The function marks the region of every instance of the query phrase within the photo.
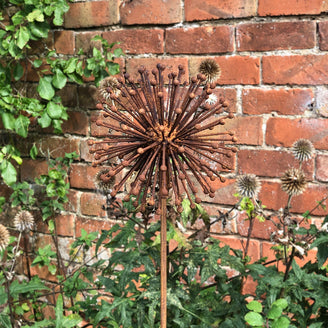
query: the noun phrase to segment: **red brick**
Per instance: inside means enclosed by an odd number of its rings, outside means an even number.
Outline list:
[[[309,183],[306,189],[303,194],[299,195],[293,197],[291,203],[291,213],[298,213],[303,214],[304,212],[312,210],[317,204],[316,202],[322,200],[327,194],[327,186],[323,185],[317,185]],[[288,195],[281,190],[281,184],[274,182],[263,182],[261,190],[259,194],[259,198],[265,206],[269,209],[277,210],[281,208],[284,208],[287,204]],[[328,212],[321,209],[316,209],[313,213],[313,215],[324,215]]]
[[[202,200],[205,202],[209,202],[217,204],[231,205],[235,205],[237,201],[236,197],[232,196],[235,194],[235,180],[233,179],[228,179],[223,183],[218,180],[220,179],[216,179],[216,181],[212,182],[211,186],[216,190],[214,198],[211,198],[207,195],[202,196]]]
[[[103,207],[106,203],[106,197],[102,195],[93,193],[84,192],[81,196],[80,203],[80,208],[81,214],[86,215],[100,217],[105,217],[106,213]]]
[[[57,91],[56,90],[56,95],[61,97],[62,103],[64,106],[69,107],[76,107],[77,105],[77,86],[73,84],[66,84],[66,85],[64,88]]]
[[[328,50],[328,22],[326,21],[322,22],[320,22],[318,23],[319,35],[319,46],[320,50]]]
[[[63,157],[66,153],[70,153],[74,151],[79,155],[79,150],[80,140],[76,138],[54,137],[48,136],[50,137],[43,137],[37,142],[37,146],[40,150],[40,153],[42,154],[48,155],[48,151],[49,155],[53,158],[59,157]]]
[[[101,49],[101,42],[99,41],[92,41],[92,40],[95,36],[100,35],[104,32],[100,31],[95,31],[89,32],[81,32],[75,33],[75,52],[77,53],[81,50],[85,53],[91,55],[93,47],[96,47],[97,49]]]
[[[260,73],[259,69],[260,65],[260,61],[259,58],[252,57],[246,56],[222,56],[218,57],[213,58],[219,65],[221,69],[221,77],[217,81],[220,85],[239,84],[259,84],[260,78]],[[193,57],[189,59],[190,75],[195,77],[198,73],[199,65],[207,57]]]
[[[99,26],[105,26],[112,25],[118,23],[119,19],[119,4],[118,0],[109,0],[107,1],[102,1],[80,2],[70,3],[70,10],[65,14],[65,18],[64,23],[65,28],[77,28]]]
[[[64,207],[65,211],[73,212],[77,212],[78,206],[78,204],[79,192],[74,190],[70,189],[67,196],[68,198],[68,202],[64,204]]]
[[[71,166],[70,177],[70,183],[71,187],[79,189],[96,189],[95,183],[94,182],[96,174],[101,170],[106,168],[104,166],[98,167],[91,167],[90,165],[80,164],[72,164]]]
[[[238,150],[238,159],[239,173],[247,173],[254,174],[258,176],[276,177],[280,177],[286,170],[292,167],[299,167],[299,161],[295,159],[295,158],[291,152],[282,151],[260,150]],[[314,172],[314,159],[307,160],[309,161],[304,162],[302,167],[305,173],[308,180],[312,180]]]
[[[230,26],[205,26],[207,27],[183,28],[167,29],[165,38],[166,52],[172,54],[192,54],[215,53],[231,52],[234,50],[233,43],[233,28]]]
[[[217,95],[218,99],[222,97],[228,102],[228,110],[231,112],[235,113],[237,109],[237,93],[236,89],[228,88],[217,87],[217,88],[212,91]]]
[[[132,30],[118,30],[106,32],[103,32],[102,37],[107,40],[110,44],[114,42],[120,42],[119,47],[123,48],[124,53],[133,54],[143,54],[147,53],[162,54],[164,50],[164,31],[159,29],[148,29],[138,30],[134,29]]]
[[[298,85],[307,84],[315,85],[326,84],[328,83],[328,55],[295,55],[291,56],[271,56],[263,57],[263,82],[269,84],[294,84]]]
[[[257,0],[235,0],[225,1],[207,0],[203,1],[191,0],[185,0],[185,17],[186,21],[190,21],[209,20],[225,18],[242,17],[256,16]]]
[[[56,216],[55,221],[56,225],[57,233],[60,236],[67,236],[72,237],[74,236],[75,228],[75,215],[71,214],[60,214]],[[36,220],[37,227],[36,228],[38,232],[49,233],[48,224],[42,220],[42,218],[38,220]]]
[[[78,219],[77,217],[76,228],[76,237],[80,237],[81,235],[81,229],[83,229],[89,233],[94,232],[99,232],[99,234],[101,234],[101,230],[109,230],[113,225],[113,223],[109,221],[98,220],[92,219],[88,219],[79,217]]]
[[[74,54],[75,49],[75,45],[74,32],[72,31],[68,31],[62,30],[64,31],[55,31],[54,33],[55,49],[57,53],[64,54]]]
[[[258,23],[242,24],[237,26],[236,36],[237,51],[265,51],[287,49],[302,49],[313,48],[315,45],[315,39],[316,27],[315,22],[305,21],[300,21],[296,22],[286,22],[264,23]]]
[[[302,114],[312,106],[314,101],[314,95],[312,89],[282,89],[273,89],[269,90],[263,89],[244,89],[242,93],[243,114],[256,115],[274,112],[283,115],[298,115]]]
[[[62,129],[64,133],[66,133],[82,135],[87,135],[89,127],[89,123],[87,114],[84,112],[72,111],[68,111],[68,116],[69,116],[68,120],[63,122]]]
[[[90,108],[92,109],[96,108],[96,103],[95,97],[97,89],[96,88],[94,85],[83,85],[78,87],[78,98],[80,107],[85,108]]]
[[[28,44],[31,48],[27,50],[28,55],[38,55],[38,56],[46,51],[47,52],[50,50],[54,50],[53,37],[53,33],[54,32],[50,31],[45,39],[37,40],[30,40],[28,43]]]
[[[20,174],[21,172],[21,179],[22,181],[26,181],[33,182],[35,178],[36,178],[43,174],[47,174],[48,172],[48,165],[47,161],[38,159],[34,160],[30,159],[26,158],[28,159],[24,159],[22,164]]]
[[[88,141],[86,140],[81,140],[81,144],[80,148],[81,154],[81,160],[85,161],[86,162],[92,162],[94,158],[94,155],[89,153],[90,146],[88,145]]]
[[[0,181],[0,197],[6,197],[4,198],[8,201],[9,198],[12,192],[12,189],[8,186],[2,181]]]
[[[155,68],[158,63],[160,63],[166,66],[164,73],[164,77],[168,77],[167,76],[171,71],[178,72],[178,66],[181,65],[186,69],[186,73],[182,79],[188,81],[189,78],[188,73],[188,58],[171,58],[165,57],[167,58],[141,58],[127,59],[126,64],[126,70],[134,79],[138,79],[140,76],[137,69],[141,66],[145,66],[147,70],[151,71],[151,70]]]
[[[293,119],[283,118],[277,118],[271,118],[267,121],[266,138],[266,143],[270,145],[287,147],[291,147],[294,142],[299,139],[304,138],[310,140],[313,144],[315,148],[328,150],[328,119],[302,118]]]
[[[265,220],[264,222],[260,222],[259,219],[255,218],[254,221],[253,230],[252,228],[251,238],[264,239],[270,239],[271,235],[275,230],[276,232],[276,228],[273,222],[269,220]],[[239,235],[246,237],[248,237],[247,236],[249,232],[249,225],[250,221],[247,219],[247,215],[244,213],[240,213],[237,217],[237,227]]]
[[[328,155],[317,155],[316,160],[316,179],[320,181],[327,182],[328,182]]]
[[[123,2],[120,8],[121,21],[123,25],[146,24],[171,24],[180,22],[182,19],[182,12],[181,5],[179,0],[169,0],[165,1],[157,0],[140,0],[138,1]]]
[[[312,1],[304,0],[292,0],[280,2],[276,2],[271,0],[259,0],[258,11],[259,16],[273,16],[286,15],[319,14],[328,10],[328,3],[323,0],[310,0]]]

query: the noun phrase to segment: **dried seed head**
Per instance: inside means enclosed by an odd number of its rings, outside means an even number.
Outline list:
[[[0,251],[4,250],[8,246],[10,237],[9,233],[7,229],[4,225],[0,224]]]
[[[209,83],[215,82],[220,76],[221,74],[221,70],[219,65],[212,59],[204,59],[200,64],[199,68],[199,72],[204,75]]]
[[[31,230],[34,224],[34,218],[32,214],[28,211],[27,210],[23,210],[16,214],[16,215],[14,218],[13,223],[16,229],[21,232],[27,231]]]
[[[288,170],[287,170],[281,178],[282,185],[281,186],[283,191],[284,191],[290,196],[292,196],[300,194],[305,190],[307,184],[304,173],[302,170],[292,168]]]
[[[236,183],[236,187],[238,194],[239,194],[244,197],[255,198],[256,198],[261,188],[261,184],[259,180],[256,175],[252,174],[246,174],[238,177]]]
[[[314,152],[314,148],[312,144],[309,140],[305,139],[300,139],[295,142],[294,142],[292,151],[295,158],[299,160],[301,162],[308,160],[311,158]]]
[[[110,77],[107,77],[101,81],[98,90],[98,97],[107,101],[111,98],[112,95],[119,96],[120,92],[120,91],[118,88],[119,84],[118,80],[114,77],[112,76],[108,76]]]
[[[213,93],[209,95],[208,99],[205,100],[205,103],[208,103],[210,105],[214,105],[216,104],[218,100],[217,96]]]
[[[111,193],[115,183],[115,177],[113,176],[109,179],[105,179],[105,174],[106,176],[109,172],[109,170],[108,169],[104,169],[102,170],[101,170],[96,174],[94,182],[97,190],[102,193],[105,194],[107,194]]]

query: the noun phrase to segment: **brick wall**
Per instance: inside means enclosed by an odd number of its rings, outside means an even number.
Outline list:
[[[323,0],[291,0],[283,2],[268,0],[233,0],[229,1],[209,0],[134,0],[121,2],[117,0],[75,1],[66,16],[64,26],[53,32],[53,44],[57,51],[66,56],[73,56],[82,48],[87,51],[92,47],[91,38],[98,33],[110,42],[119,41],[126,55],[120,62],[122,70],[135,74],[137,66],[144,65],[151,68],[159,61],[171,68],[181,64],[186,67],[190,77],[196,73],[200,62],[205,58],[213,58],[221,66],[222,72],[219,82],[218,92],[226,97],[237,116],[231,127],[238,133],[239,149],[232,174],[226,174],[227,180],[218,191],[214,199],[204,197],[204,205],[212,216],[217,215],[217,210],[227,209],[237,201],[233,195],[236,175],[242,173],[253,173],[259,176],[262,182],[260,197],[269,210],[277,210],[286,204],[287,196],[281,191],[278,178],[290,166],[296,163],[290,152],[292,143],[299,138],[309,138],[316,148],[316,156],[304,166],[310,186],[303,195],[295,197],[292,204],[296,216],[315,206],[315,202],[327,194],[328,178],[328,90],[326,86],[328,79],[328,3]],[[62,232],[66,237],[79,236],[81,226],[90,231],[110,227],[110,222],[102,208],[106,198],[95,191],[93,179],[99,168],[92,168],[87,143],[88,137],[99,137],[103,132],[94,125],[99,114],[91,98],[92,82],[83,86],[67,86],[67,92],[62,94],[65,103],[70,109],[70,118],[64,125],[65,136],[44,135],[39,142],[43,149],[55,148],[54,156],[73,149],[79,153],[81,159],[73,164],[70,176],[70,203],[61,219],[61,223],[67,227]],[[224,230],[221,224],[214,224],[214,233],[220,235],[223,241],[234,246],[240,245],[235,239],[245,238],[247,223],[237,216]],[[269,255],[269,239],[272,226],[268,223],[255,225],[250,253],[256,257]],[[28,160],[22,165],[22,176],[32,176],[42,170],[42,159],[36,168]],[[315,214],[319,217],[325,212],[318,209]]]

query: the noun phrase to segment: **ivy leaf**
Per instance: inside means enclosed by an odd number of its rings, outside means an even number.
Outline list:
[[[26,45],[30,38],[30,35],[28,30],[27,27],[23,26],[21,26],[18,32],[17,41],[17,46],[21,49],[23,49],[25,45]]]
[[[40,118],[38,120],[39,125],[43,128],[45,128],[49,127],[51,123],[51,119],[47,113],[48,112],[44,112]]]
[[[32,159],[36,159],[37,153],[38,155],[38,150],[35,144],[35,142],[30,150],[30,155]]]
[[[5,129],[13,130],[15,126],[15,117],[10,113],[2,113],[1,116],[3,124]]]
[[[13,72],[13,76],[16,81],[20,80],[24,73],[24,70],[21,64],[17,63],[14,68]]]
[[[39,84],[37,88],[37,90],[39,93],[40,97],[47,100],[51,100],[54,96],[55,95],[55,91],[51,83],[52,77],[47,76],[45,77],[40,78]]]
[[[10,185],[16,182],[17,178],[17,172],[15,168],[10,162],[6,161],[2,163],[1,168],[1,175],[4,181],[7,185]]]
[[[41,39],[42,38],[47,38],[48,36],[49,31],[50,27],[49,27],[48,23],[44,22],[40,23],[38,22],[34,22],[29,25],[31,33],[36,37]]]
[[[66,84],[67,80],[67,78],[63,72],[59,69],[56,69],[54,73],[54,75],[52,81],[53,86],[58,89],[62,89]]]
[[[58,119],[62,117],[63,109],[63,107],[53,102],[49,102],[46,108],[48,116],[52,119]]]
[[[36,9],[34,10],[30,13],[26,17],[29,22],[37,21],[42,22],[44,21],[44,16],[41,10],[40,9]]]
[[[25,116],[21,115],[19,115],[17,119],[15,121],[15,130],[17,134],[25,138],[27,137],[29,124],[30,124],[30,120]]]

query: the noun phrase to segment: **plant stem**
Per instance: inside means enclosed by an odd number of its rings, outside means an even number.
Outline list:
[[[161,328],[167,328],[167,233],[166,210],[166,199],[164,196],[161,200],[161,231],[160,235],[161,247],[161,270],[160,268],[161,276],[161,303],[160,301],[161,307]]]

